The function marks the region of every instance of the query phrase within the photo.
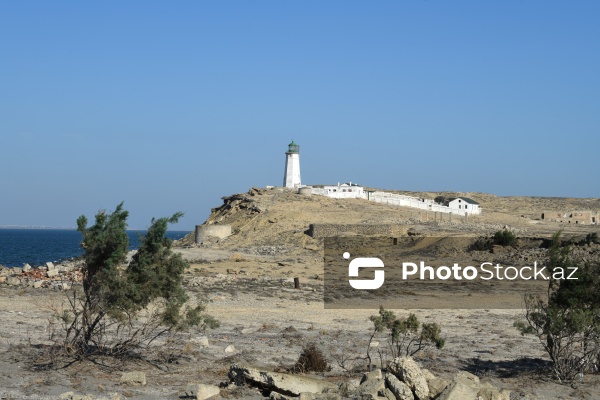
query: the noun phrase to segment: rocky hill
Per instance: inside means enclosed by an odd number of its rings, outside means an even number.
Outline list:
[[[464,217],[444,215],[441,220],[434,221],[434,214],[410,207],[400,207],[376,203],[361,199],[334,199],[315,195],[303,196],[291,191],[278,188],[269,189],[253,188],[247,192],[224,197],[222,205],[213,209],[210,216],[203,224],[216,224],[231,225],[233,235],[218,245],[225,248],[264,245],[292,245],[302,247],[312,247],[319,243],[307,234],[310,224],[401,224],[416,232],[427,234],[457,234],[471,236],[491,233],[506,226],[522,234],[548,236],[562,228],[566,233],[581,234],[596,230],[598,226],[572,226],[540,220],[541,213],[545,211],[600,210],[600,199],[556,198],[513,196],[505,197],[482,193],[430,192],[394,192],[416,197],[433,199],[438,196],[452,197],[463,196],[472,198],[479,202],[483,210],[482,215],[469,217],[467,222]],[[194,244],[194,232],[185,238],[181,244]]]

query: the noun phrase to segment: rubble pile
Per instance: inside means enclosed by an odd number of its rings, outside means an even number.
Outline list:
[[[9,268],[0,266],[0,284],[5,284],[11,286],[17,286],[37,288],[51,288],[59,290],[67,290],[74,284],[82,282],[84,262],[80,260],[65,262],[59,265],[49,262],[42,266],[33,267],[27,263],[22,267]]]

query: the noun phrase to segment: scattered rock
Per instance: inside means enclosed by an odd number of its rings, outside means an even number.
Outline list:
[[[454,377],[452,381],[444,390],[440,395],[438,399],[441,400],[462,400],[477,399],[480,386],[478,377],[465,371],[461,371]]]
[[[206,348],[209,347],[209,342],[208,337],[204,336],[200,336],[190,340],[192,343],[202,348]]]
[[[429,389],[429,394],[430,398],[435,398],[449,385],[451,381],[449,380],[435,377],[430,371],[426,369],[421,369],[424,375]]]
[[[185,390],[186,396],[193,397],[197,400],[204,400],[220,394],[220,390],[219,387],[209,385],[201,384],[189,384]]]
[[[327,390],[336,390],[338,385],[324,380],[312,378],[304,376],[264,371],[232,365],[229,372],[229,377],[231,381],[239,385],[245,382],[259,387],[263,389],[273,390],[279,393],[286,395],[298,396],[302,393],[310,392],[311,393],[321,393]]]
[[[360,382],[361,385],[365,382],[369,380],[378,379],[382,379],[383,377],[381,369],[375,369],[375,370],[365,373],[364,373],[362,378]]]
[[[387,373],[385,379],[388,388],[393,394],[395,399],[400,400],[414,400],[414,396],[411,389],[408,385],[401,381],[393,374]]]
[[[338,387],[336,391],[338,393],[342,396],[345,397],[353,397],[359,386],[359,382],[358,380],[355,380],[351,381],[343,381],[338,383]]]
[[[47,262],[45,265],[48,271],[56,269],[55,268],[55,267],[53,263],[51,262]]]
[[[73,392],[65,392],[59,396],[59,399],[64,400],[94,400],[93,396],[89,395],[80,395],[76,394]]]
[[[269,396],[269,400],[294,400],[299,399],[296,397],[283,395],[283,394],[273,391],[271,391]]]
[[[409,356],[395,358],[389,365],[389,370],[399,379],[405,383],[410,387],[417,399],[422,400],[428,399],[429,395],[429,389],[425,377],[423,373],[415,361]]]
[[[305,393],[301,393],[298,399],[301,400],[341,400],[341,399],[340,395],[333,393],[311,393],[307,392]]]
[[[21,280],[19,278],[15,277],[8,277],[6,280],[6,282],[8,285],[17,286],[21,284]]]
[[[22,271],[24,272],[28,272],[32,270],[32,266],[31,268],[30,264],[27,263],[23,266]]]
[[[49,269],[46,274],[49,278],[56,276],[59,274],[59,271],[56,269],[49,270],[51,269]]]
[[[356,392],[357,397],[362,400],[375,400],[379,398],[379,395],[385,391],[385,382],[382,376],[382,371],[378,369],[364,374],[361,380],[361,384]]]
[[[64,282],[63,283],[59,283],[56,287],[57,290],[60,290],[65,291],[70,289],[71,287],[72,286],[68,283]]]
[[[230,345],[225,348],[225,353],[231,353],[235,352],[236,349],[235,349],[234,345]]]
[[[501,391],[489,383],[483,383],[477,395],[483,400],[510,400],[510,391],[505,390]]]
[[[146,385],[146,376],[144,372],[138,371],[134,371],[130,372],[127,372],[123,373],[120,379],[120,383],[122,384],[135,386],[142,385]]]

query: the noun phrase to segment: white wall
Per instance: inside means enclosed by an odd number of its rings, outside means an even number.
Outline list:
[[[318,193],[316,193],[313,188],[313,193],[322,195],[333,198],[364,198],[364,188],[360,186],[352,186],[345,184],[337,185],[327,185],[322,188],[318,188]]]
[[[449,213],[464,215],[466,213],[470,215],[481,213],[481,208],[477,205],[473,205],[466,203],[464,200],[460,202],[461,207],[459,210],[457,202],[455,207],[449,206],[444,206],[436,203],[430,199],[423,199],[399,194],[380,191],[372,192],[365,192],[362,187],[347,187],[335,185],[330,185],[323,188],[313,188],[311,193],[334,198],[360,198],[371,201],[384,204],[407,207],[411,207],[434,212]],[[344,192],[339,189],[359,188],[361,191],[349,192]],[[464,204],[468,204],[468,208],[464,209]],[[335,193],[332,189],[336,189]],[[455,199],[451,204],[456,201]]]

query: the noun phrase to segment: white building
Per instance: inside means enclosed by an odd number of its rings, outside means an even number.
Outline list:
[[[472,199],[465,197],[459,197],[454,199],[450,200],[448,207],[452,210],[451,212],[458,214],[480,214],[481,210],[478,202]]]
[[[299,155],[299,146],[293,140],[288,146],[288,151],[284,154],[286,154],[286,159],[283,186],[287,188],[299,188],[301,185],[300,164]]]
[[[351,182],[341,184],[317,186],[313,187],[313,193],[333,198],[366,198],[365,196],[364,187],[358,185]]]

